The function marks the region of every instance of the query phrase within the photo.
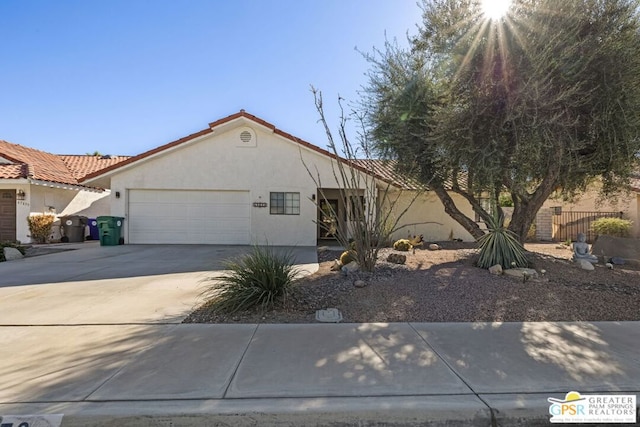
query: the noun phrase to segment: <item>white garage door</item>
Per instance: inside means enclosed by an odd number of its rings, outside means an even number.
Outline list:
[[[138,244],[250,244],[250,204],[248,191],[203,191],[149,190],[129,190],[128,230],[129,243]]]

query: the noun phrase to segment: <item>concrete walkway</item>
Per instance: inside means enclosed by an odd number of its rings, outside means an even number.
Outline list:
[[[36,414],[62,414],[62,426],[248,426],[445,425],[449,426],[548,425],[549,397],[564,399],[566,392],[640,394],[640,322],[546,323],[437,323],[261,325],[249,324],[220,325],[181,324],[190,290],[176,291],[192,275],[209,274],[196,265],[196,257],[184,261],[189,267],[172,264],[162,248],[108,248],[107,253],[98,247],[80,256],[87,263],[94,255],[96,264],[84,270],[71,259],[48,254],[38,261],[27,259],[0,266],[0,310],[0,416]],[[159,314],[151,302],[141,303],[138,312],[117,323],[120,316],[137,309],[127,302],[118,308],[118,293],[169,305],[165,292],[181,301]],[[57,270],[62,280],[47,294],[37,294],[27,280],[51,289],[41,269]],[[116,287],[105,296],[116,314],[107,323],[108,312],[94,294],[82,300],[82,292],[96,291],[103,287]],[[57,311],[46,306],[46,297],[56,295],[56,286],[65,290],[51,301],[71,300],[86,308],[74,311],[70,303]],[[141,260],[155,253],[144,276],[124,253],[133,249]],[[72,264],[76,270],[64,272],[60,260]],[[13,286],[19,271],[29,278]],[[118,290],[121,279],[128,285]],[[128,260],[121,269],[112,269]]]

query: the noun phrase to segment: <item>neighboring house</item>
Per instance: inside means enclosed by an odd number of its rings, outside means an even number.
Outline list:
[[[79,180],[81,184],[94,187],[110,188],[110,215],[125,217],[123,232],[125,242],[133,244],[160,243],[193,244],[258,244],[315,246],[320,238],[329,237],[317,222],[334,221],[338,227],[354,219],[348,201],[342,200],[339,190],[342,186],[334,174],[337,161],[344,161],[327,151],[280,130],[269,123],[242,110],[237,113],[212,123],[203,130],[92,173]],[[445,240],[451,237],[473,240],[469,234],[446,214],[440,201],[433,193],[421,195],[403,220],[403,224],[415,224],[398,232],[395,237],[406,237],[407,233],[424,235],[425,239],[432,241]],[[374,203],[379,204],[379,192],[388,187],[401,197],[401,203],[407,203],[416,190],[412,185],[397,179],[387,166],[348,163],[358,171],[375,178],[361,181],[357,197],[375,193]],[[473,216],[471,206],[454,195],[465,213]],[[332,204],[338,218],[327,218],[331,210],[322,205]],[[377,186],[377,190],[365,192],[367,183]]]
[[[77,214],[88,216],[94,216],[102,214],[109,214],[108,192],[103,189],[79,183],[78,179],[87,174],[124,160],[129,157],[67,156],[56,155],[0,140],[0,241],[19,241],[24,243],[31,242],[27,219],[31,215],[50,213],[58,215]],[[53,239],[59,238],[59,227],[53,227]]]
[[[570,240],[575,241],[578,233],[584,233],[590,243],[596,236],[590,231],[590,226],[593,221],[602,217],[618,217],[632,221],[631,237],[640,238],[640,178],[633,178],[631,182],[631,187],[628,192],[621,192],[615,199],[609,200],[603,199],[600,195],[600,186],[597,181],[587,187],[586,191],[570,202],[563,201],[562,199],[550,197],[540,210],[536,219],[536,237],[541,240],[565,241]]]

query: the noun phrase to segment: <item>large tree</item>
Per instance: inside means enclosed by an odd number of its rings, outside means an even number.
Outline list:
[[[625,187],[640,150],[640,26],[637,0],[514,0],[507,14],[500,19],[484,17],[479,0],[423,0],[423,15],[419,35],[411,39],[409,49],[402,49],[392,42],[369,56],[372,66],[363,100],[370,121],[371,133],[381,154],[397,159],[400,165],[419,168],[422,177],[443,202],[446,212],[477,238],[483,234],[474,220],[463,213],[450,196],[450,191],[461,194],[482,218],[493,215],[478,200],[480,195],[489,195],[495,203],[502,192],[509,192],[515,209],[509,226],[523,241],[543,202],[555,191],[567,197],[578,193],[593,179],[601,178],[605,194]]]

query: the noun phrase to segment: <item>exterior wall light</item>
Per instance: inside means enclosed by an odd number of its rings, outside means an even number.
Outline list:
[[[23,190],[19,189],[16,193],[16,199],[19,200],[24,201],[26,198],[26,194]]]

